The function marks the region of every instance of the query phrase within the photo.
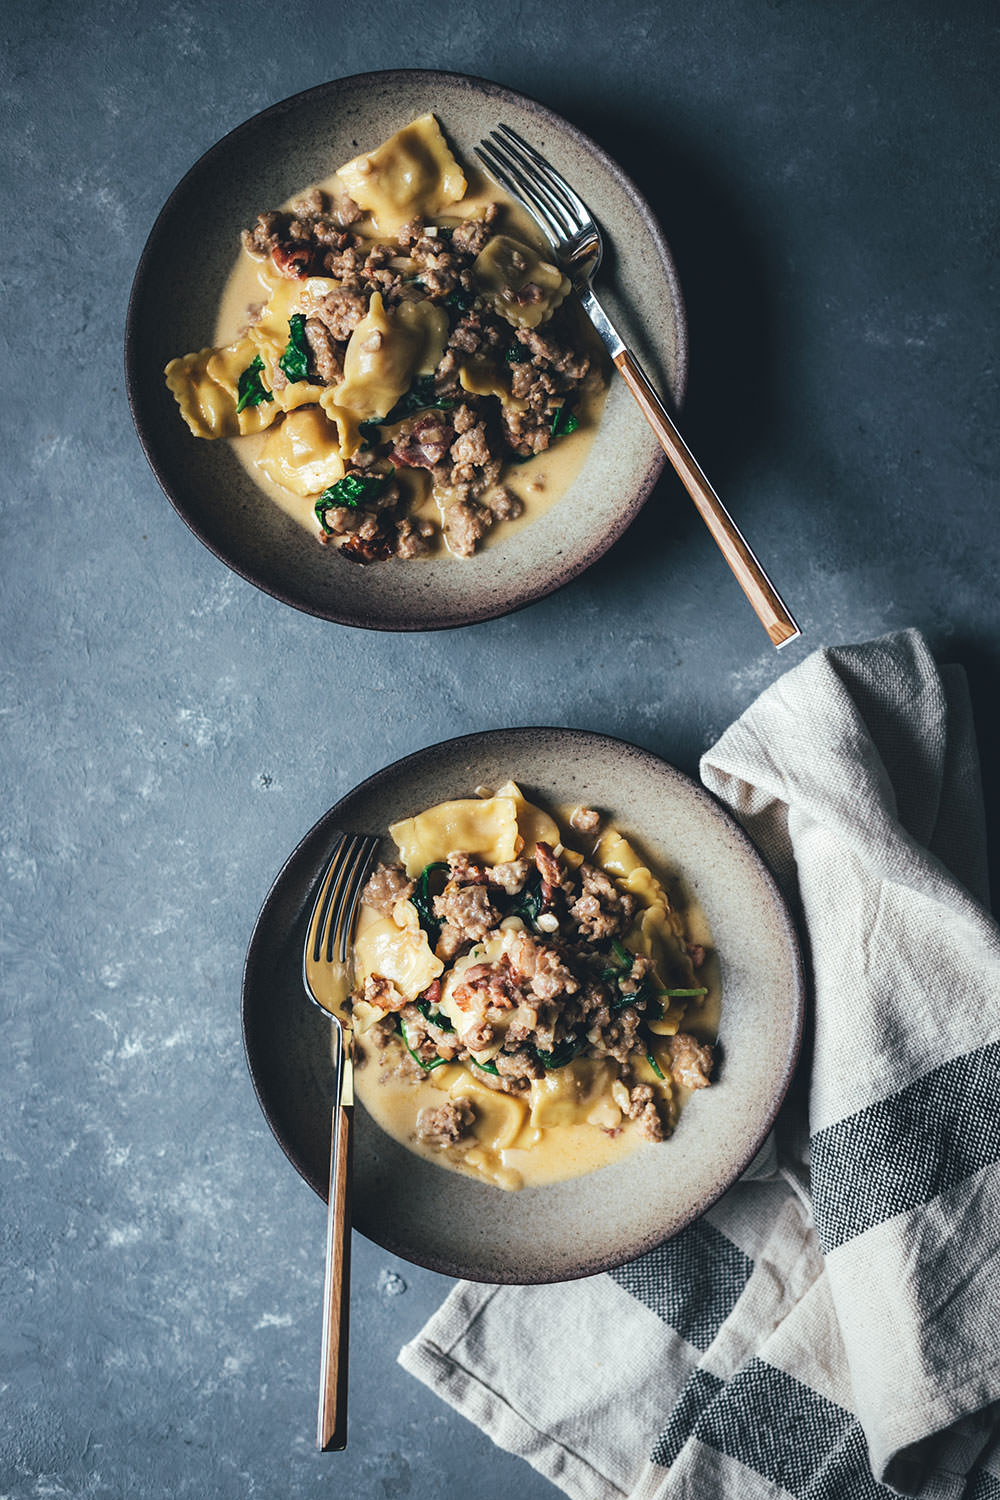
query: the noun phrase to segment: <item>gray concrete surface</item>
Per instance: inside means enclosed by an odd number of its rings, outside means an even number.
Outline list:
[[[480,0],[423,11],[389,0],[355,9],[176,0],[154,5],[21,5],[6,15],[3,61],[4,317],[2,894],[3,1044],[0,1050],[0,1495],[7,1497],[451,1497],[554,1497],[551,1485],[486,1440],[396,1368],[395,1352],[446,1294],[448,1284],[355,1238],[353,1425],[347,1454],[321,1458],[311,1447],[324,1210],[284,1160],[260,1116],[241,1055],[240,968],[256,910],[287,851],[341,793],[373,769],[438,738],[492,725],[547,722],[605,730],[639,742],[686,769],[759,690],[811,648],[913,624],[971,672],[996,850],[998,681],[996,334],[997,22],[986,3],[747,0],[515,8],[513,22]],[[333,76],[412,64],[476,73],[536,96],[596,137],[644,187],[674,248],[689,309],[693,359],[685,431],[801,617],[806,641],[776,657],[672,476],[613,554],[564,592],[515,617],[437,637],[383,638],[302,617],[229,574],[186,530],[158,491],[132,431],[122,383],[122,331],[132,273],[155,214],[179,176],[224,132],[264,106]]]

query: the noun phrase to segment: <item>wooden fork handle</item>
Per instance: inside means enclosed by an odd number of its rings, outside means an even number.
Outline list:
[[[353,1109],[337,1103],[333,1108],[323,1308],[321,1368],[317,1434],[317,1445],[323,1451],[342,1451],[347,1445],[347,1423],[350,1266],[350,1204],[349,1191],[352,1156]]]
[[[779,648],[799,636],[799,628],[746,541],[691,453],[631,351],[626,348],[614,355],[614,362],[639,405],[736,578],[774,645]]]

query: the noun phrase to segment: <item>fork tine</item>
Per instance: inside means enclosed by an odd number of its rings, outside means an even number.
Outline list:
[[[521,187],[523,196],[536,211],[542,211],[555,231],[558,241],[562,242],[575,233],[579,226],[573,221],[565,202],[561,200],[544,174],[519,152],[516,147],[507,142],[494,131],[491,135],[490,147]]]
[[[378,845],[378,839],[370,835],[348,835],[339,833],[319,883],[307,929],[310,936],[306,952],[314,963],[319,963],[321,955],[331,964],[336,943],[340,962],[346,962],[348,940],[363,885]],[[308,990],[308,966],[304,960],[303,977]]]
[[[560,197],[569,211],[573,213],[578,221],[572,228],[579,230],[591,217],[587,206],[561,174],[531,145],[520,136],[513,128],[501,123],[494,135],[500,134],[508,139],[510,150],[520,155],[529,165],[546,174],[546,179],[552,191]]]
[[[539,201],[521,172],[512,163],[501,158],[495,148],[485,141],[474,149],[496,180],[516,199],[526,206],[540,224],[555,249],[565,232],[543,202]]]
[[[493,132],[493,150],[522,187],[522,197],[528,200],[535,213],[545,212],[558,232],[559,240],[564,240],[573,233],[576,226],[571,223],[565,207],[534,166],[517,156],[517,151]]]
[[[342,963],[347,959],[347,946],[362,888],[379,841],[372,836],[356,836],[347,857],[350,861],[340,887],[338,899],[332,915],[327,945],[327,959],[331,962],[335,941],[338,947],[337,960]]]
[[[330,908],[333,901],[337,883],[333,877],[336,869],[343,857],[343,848],[347,837],[343,834],[339,834],[319,884],[316,897],[314,901],[307,930],[312,935],[312,961],[318,962],[322,945],[322,936],[326,929]]]
[[[569,216],[567,203],[559,196],[548,176],[551,170],[542,158],[537,159],[542,163],[541,168],[531,161],[514,142],[505,140],[498,131],[491,131],[490,138],[492,147],[507,164],[508,168],[524,186],[526,190],[542,197],[563,238],[575,231],[576,227]]]

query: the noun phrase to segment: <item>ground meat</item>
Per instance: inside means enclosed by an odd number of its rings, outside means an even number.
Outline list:
[[[314,187],[293,202],[291,211],[297,220],[302,219],[316,218],[323,214],[325,206],[325,196],[320,188]]]
[[[474,257],[479,254],[493,234],[493,225],[499,212],[496,204],[489,204],[477,215],[468,218],[455,228],[451,238],[452,249]]]
[[[596,834],[600,825],[601,815],[592,809],[580,806],[573,810],[569,820],[570,826],[577,831],[589,836]]]
[[[450,456],[457,471],[487,466],[492,460],[484,423],[480,421],[457,437],[450,450]],[[465,482],[462,475],[454,475],[455,482]],[[474,476],[470,474],[467,479],[471,480]]]
[[[626,1118],[636,1122],[639,1130],[647,1139],[655,1142],[662,1141],[667,1133],[665,1123],[657,1104],[654,1089],[648,1085],[638,1085],[629,1090],[624,1103],[623,1112]]]
[[[530,992],[540,1000],[546,1000],[575,995],[580,987],[579,982],[555,948],[546,946],[538,945],[535,959],[534,970],[530,979]]]
[[[259,214],[252,229],[242,231],[241,237],[244,248],[256,259],[265,259],[278,241],[281,222],[281,215],[276,212],[270,211]]]
[[[481,861],[473,859],[465,852],[455,852],[448,855],[449,881],[460,885],[488,885],[487,868]]]
[[[402,1010],[407,1002],[390,980],[374,974],[366,977],[363,997],[366,1002],[385,1011],[397,1012]]]
[[[665,1137],[664,1126],[656,1104],[651,1102],[647,1104],[637,1118],[638,1127],[641,1133],[649,1140],[653,1142],[661,1142]]]
[[[652,1087],[644,1084],[635,1086],[629,1090],[628,1102],[624,1109],[626,1117],[633,1120],[638,1118],[645,1106],[654,1100],[654,1091]]]
[[[408,899],[415,889],[415,883],[407,877],[403,867],[397,864],[388,865],[380,863],[370,877],[362,892],[362,900],[384,916],[390,916],[397,901]]]
[[[493,1060],[500,1076],[528,1080],[543,1077],[545,1072],[543,1065],[526,1049],[522,1048],[513,1052],[502,1050],[496,1054]]]
[[[520,892],[524,887],[530,868],[529,861],[522,859],[504,863],[486,868],[484,872],[487,883],[498,887],[510,895]]]
[[[401,1019],[405,1023],[407,1046],[425,1064],[433,1062],[436,1057],[451,1061],[461,1051],[461,1044],[453,1031],[449,1031],[427,1016],[414,1004],[407,1004],[401,1012]]]
[[[328,248],[323,256],[323,272],[340,282],[342,288],[347,289],[363,290],[363,270],[366,257],[360,242],[350,235],[344,235],[341,242]]]
[[[587,1033],[588,1039],[604,1054],[625,1064],[633,1053],[646,1051],[646,1044],[639,1032],[642,1018],[634,1006],[628,1006],[613,1015],[605,1025],[593,1028]]]
[[[432,548],[435,529],[432,522],[425,520],[413,520],[404,517],[396,522],[396,554],[402,559],[408,559],[427,554]]]
[[[312,370],[323,384],[338,384],[343,377],[343,349],[339,348],[325,322],[315,316],[305,320],[304,330],[311,356],[310,362]]]
[[[551,443],[551,427],[552,417],[547,411],[537,412],[530,410],[522,411],[506,404],[501,411],[501,422],[504,438],[509,447],[520,457],[529,458],[548,449]]]
[[[636,906],[636,899],[629,894],[620,892],[604,871],[585,862],[580,869],[581,893],[569,908],[569,915],[576,924],[581,935],[594,941],[602,941],[619,936],[628,928]]]
[[[433,1107],[426,1107],[419,1112],[416,1123],[417,1138],[424,1143],[443,1149],[457,1143],[469,1135],[471,1127],[475,1119],[475,1110],[470,1100],[460,1097]]]
[[[324,323],[333,338],[339,342],[346,342],[367,311],[368,299],[364,293],[347,287],[341,287],[330,292],[317,307],[315,316]]]
[[[445,516],[445,533],[450,549],[459,556],[468,557],[475,553],[478,543],[491,527],[494,519],[492,512],[468,500],[460,500],[448,507]]]
[[[552,371],[563,377],[567,384],[575,384],[581,382],[590,369],[590,359],[588,355],[577,350],[569,343],[561,340],[548,330],[521,328],[517,334],[518,341],[531,353],[531,365],[537,369]]]
[[[501,487],[488,493],[485,497],[485,503],[497,521],[502,521],[515,519],[523,513],[524,505],[520,498],[506,487]]]
[[[434,914],[445,923],[458,929],[465,940],[477,941],[484,937],[499,921],[499,913],[492,903],[487,889],[483,886],[461,886],[450,881],[444,891],[433,899]]]
[[[677,1083],[689,1089],[699,1089],[709,1086],[714,1057],[712,1047],[707,1044],[700,1044],[692,1035],[681,1032],[669,1038],[672,1076]]]
[[[361,217],[361,210],[358,204],[346,192],[341,192],[330,204],[330,218],[339,229],[346,230]]]
[[[373,529],[370,518],[361,523],[356,533],[348,538],[340,547],[341,556],[363,565],[378,561],[383,561],[393,554],[395,543],[395,535],[381,532],[377,528]]]
[[[471,945],[471,940],[467,940],[461,929],[446,922],[441,928],[435,948],[435,955],[448,964]]]
[[[357,531],[364,518],[364,512],[348,507],[334,507],[325,513],[323,524],[326,530],[336,535],[348,535]]]

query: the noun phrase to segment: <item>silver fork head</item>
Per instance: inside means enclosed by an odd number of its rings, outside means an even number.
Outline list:
[[[375,836],[342,833],[338,831],[329,861],[319,882],[306,933],[303,955],[303,985],[310,998],[328,1013],[313,991],[309,976],[310,965],[345,963],[358,905],[364,883],[371,868],[379,842]]]
[[[533,147],[509,126],[502,124],[474,149],[491,175],[533,215],[564,267],[574,279],[594,276],[604,251],[601,233],[587,206],[562,175]]]

